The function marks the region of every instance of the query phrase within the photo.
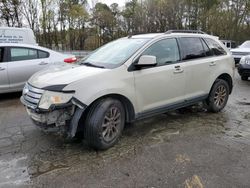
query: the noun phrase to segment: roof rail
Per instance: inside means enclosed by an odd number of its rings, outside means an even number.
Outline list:
[[[204,32],[199,30],[167,30],[169,31],[165,32],[165,34],[178,33],[189,33],[204,34],[208,34]]]

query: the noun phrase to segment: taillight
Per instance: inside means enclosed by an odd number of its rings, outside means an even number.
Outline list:
[[[77,61],[77,58],[75,57],[70,57],[72,58],[68,58],[64,59],[64,62],[67,63],[73,63]]]

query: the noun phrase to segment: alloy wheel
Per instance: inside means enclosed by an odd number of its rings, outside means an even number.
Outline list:
[[[106,142],[110,142],[118,136],[119,134],[122,121],[121,120],[121,113],[119,108],[113,106],[107,111],[104,117],[104,119],[102,125],[102,136],[103,138]]]

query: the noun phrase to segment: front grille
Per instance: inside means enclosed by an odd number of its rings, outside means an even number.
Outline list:
[[[232,56],[233,55],[245,56],[250,54],[250,52],[232,52]]]
[[[37,107],[41,98],[43,93],[44,93],[44,90],[40,89],[34,87],[29,84],[26,84],[23,90],[23,97],[26,102],[29,103],[29,106],[35,108]]]

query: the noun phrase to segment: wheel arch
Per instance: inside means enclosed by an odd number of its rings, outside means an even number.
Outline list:
[[[116,93],[112,94],[108,94],[100,97],[94,100],[87,108],[87,109],[95,103],[100,100],[107,98],[111,98],[119,100],[121,102],[125,109],[126,117],[126,121],[127,123],[132,122],[135,118],[135,110],[133,105],[131,101],[126,97],[120,94],[115,94]]]
[[[229,94],[233,93],[232,92],[233,86],[233,81],[232,77],[228,74],[226,73],[224,73],[222,74],[216,78],[215,83],[217,79],[221,79],[225,81],[229,84],[229,90],[230,88]]]

